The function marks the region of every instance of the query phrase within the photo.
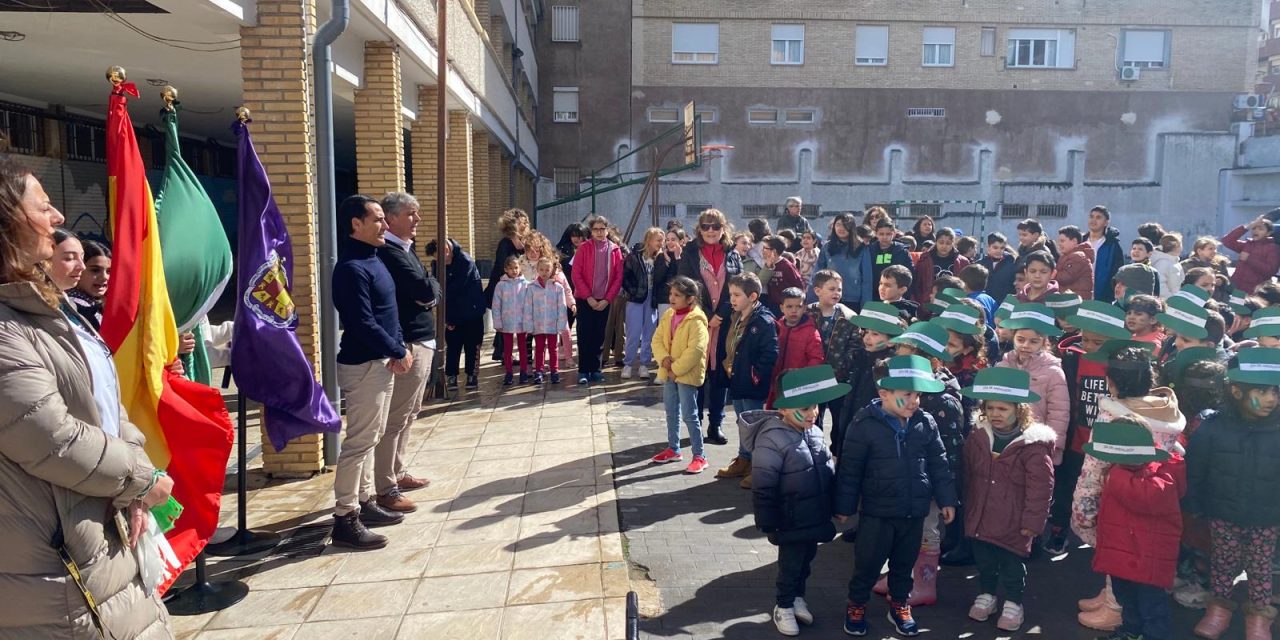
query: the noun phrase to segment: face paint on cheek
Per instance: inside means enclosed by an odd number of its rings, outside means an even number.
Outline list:
[[[898,398],[894,401],[896,402],[896,406],[900,409],[904,407],[906,403],[905,404],[905,400],[901,398]]]
[[[1251,395],[1249,401],[1251,409],[1255,412],[1261,412],[1261,402],[1256,395]]]

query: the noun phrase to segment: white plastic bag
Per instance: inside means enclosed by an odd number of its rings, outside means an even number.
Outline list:
[[[145,513],[144,522],[146,527],[133,550],[137,563],[145,592],[149,596],[153,595],[160,586],[171,583],[173,578],[180,574],[183,568],[164,534],[160,530],[155,518],[149,510]]]

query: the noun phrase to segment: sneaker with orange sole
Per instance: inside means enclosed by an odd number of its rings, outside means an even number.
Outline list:
[[[704,471],[709,465],[708,461],[703,456],[695,456],[684,472],[690,474],[698,474]]]
[[[657,464],[662,464],[681,461],[683,457],[681,453],[676,451],[671,448],[666,448],[661,452],[652,458],[651,457],[651,462]]]

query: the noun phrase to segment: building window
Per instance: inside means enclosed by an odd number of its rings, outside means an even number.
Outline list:
[[[713,208],[713,206],[709,204],[685,204],[685,217],[691,219],[697,219],[701,214],[703,212],[709,209]]]
[[[986,57],[992,57],[996,55],[996,48],[997,36],[995,27],[983,27],[981,31],[980,50],[980,55]]]
[[[774,109],[750,109],[748,112],[748,122],[754,124],[775,124],[778,120],[778,110]]]
[[[1000,203],[1000,217],[1003,219],[1024,219],[1028,217],[1030,210],[1030,206],[1026,204],[1020,204]]]
[[[579,26],[578,22],[579,6],[552,6],[552,42],[579,42]]]
[[[1075,31],[1069,30],[1040,29],[1010,29],[1008,35],[1007,66],[1013,68],[1072,68],[1074,64]]]
[[[768,219],[779,215],[779,205],[743,205],[742,209],[743,213],[743,219],[749,221],[758,218]]]
[[[648,110],[648,116],[647,118],[650,123],[660,123],[662,124],[679,122],[681,118],[680,110],[672,108],[654,108]]]
[[[105,162],[106,158],[105,139],[105,127],[77,121],[70,121],[66,124],[68,143],[67,155],[69,159],[100,162]]]
[[[673,23],[672,28],[672,64],[718,64],[718,33],[719,25],[714,23]]]
[[[925,27],[923,31],[923,55],[922,62],[923,66],[929,66],[950,67],[954,65],[955,29],[948,27]]]
[[[855,34],[855,64],[862,65],[882,66],[887,64],[889,26],[857,26]]]
[[[907,108],[907,117],[912,118],[941,118],[945,117],[945,108],[931,107],[926,108],[918,107],[916,108]]]
[[[673,204],[661,204],[656,206],[656,211],[653,204],[649,204],[649,209],[651,216],[656,213],[658,220],[671,219],[676,217],[677,207]]]
[[[579,87],[553,87],[553,122],[574,123],[579,122]]]
[[[5,151],[30,155],[39,155],[43,153],[43,146],[42,119],[34,112],[18,107],[10,108],[6,105],[0,105],[0,151]]]
[[[1161,30],[1124,30],[1122,33],[1123,67],[1152,68],[1167,68],[1169,60],[1169,32]]]
[[[709,124],[717,122],[717,110],[713,109],[698,109],[696,115],[700,117],[703,124]]]
[[[785,113],[785,120],[786,124],[814,124],[816,121],[816,111],[812,110],[787,110]]]
[[[574,196],[580,194],[580,171],[577,167],[567,168],[562,168],[558,167],[553,169],[553,176],[555,184],[556,198],[562,198]]]
[[[804,51],[804,25],[796,24],[774,24],[772,28],[772,44],[771,63],[777,65],[798,65],[803,63]]]
[[[1051,204],[1049,205],[1041,204],[1036,206],[1036,218],[1066,218],[1068,213],[1068,205],[1062,204]]]

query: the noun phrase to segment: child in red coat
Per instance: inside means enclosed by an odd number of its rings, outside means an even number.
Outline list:
[[[1148,428],[1137,415],[1095,424],[1091,442],[1084,446],[1086,454],[1112,464],[1107,473],[1097,518],[1097,543],[1092,569],[1110,576],[1113,593],[1122,610],[1122,624],[1113,638],[1153,640],[1173,640],[1171,612],[1167,590],[1172,588],[1177,565],[1182,526],[1180,501],[1186,490],[1185,464],[1181,457],[1158,448]]]
[[[801,288],[789,287],[780,292],[782,316],[777,320],[778,330],[778,359],[774,369],[768,397],[765,408],[773,408],[777,393],[779,379],[786,371],[803,368],[825,363],[825,352],[820,333],[817,326],[806,312],[804,301],[805,293]]]

